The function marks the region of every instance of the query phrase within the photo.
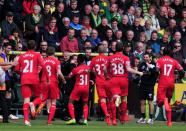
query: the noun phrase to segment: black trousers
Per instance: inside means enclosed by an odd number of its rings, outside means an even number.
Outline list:
[[[7,99],[5,97],[6,91],[1,91],[0,89],[0,99],[1,107],[3,118],[3,122],[7,122],[8,120],[9,113],[8,110],[8,106]]]

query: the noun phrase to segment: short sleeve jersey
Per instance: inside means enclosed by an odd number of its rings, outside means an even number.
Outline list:
[[[121,53],[117,53],[109,57],[109,63],[108,70],[110,73],[112,77],[117,77],[119,76],[124,77],[128,77],[128,72],[126,67],[130,67],[130,62],[129,58]]]
[[[80,65],[72,70],[70,74],[70,76],[75,76],[76,80],[75,85],[75,87],[82,86],[89,88],[90,72],[89,74],[90,67],[84,64],[83,64],[81,65]]]
[[[93,58],[90,65],[90,69],[94,71],[96,74],[96,81],[99,82],[105,81],[104,72],[104,68],[108,66],[108,56],[103,55],[105,54],[100,54],[100,55]]]
[[[21,55],[20,56],[18,60],[18,64],[15,69],[16,70],[21,72],[21,83],[22,85],[27,84],[39,84],[39,78],[38,71],[38,67],[41,66],[43,67],[43,60],[40,54],[36,52],[32,51],[27,51],[27,52]]]
[[[157,60],[156,66],[160,71],[159,84],[165,84],[166,86],[167,82],[174,83],[175,78],[174,73],[175,70],[183,70],[182,66],[174,59],[168,56],[165,56]]]

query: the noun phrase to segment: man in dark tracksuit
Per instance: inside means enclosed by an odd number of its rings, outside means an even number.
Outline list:
[[[156,64],[150,60],[150,54],[146,53],[145,55],[144,53],[144,62],[142,62],[139,66],[138,70],[144,73],[145,74],[141,77],[140,86],[139,92],[141,108],[141,117],[137,122],[137,123],[141,123],[146,124],[144,123],[153,124],[153,111],[154,113],[153,105],[152,101],[153,101],[154,92],[154,88],[156,81],[157,77]],[[146,100],[148,100],[149,108],[149,119],[150,120],[146,121],[145,111],[146,107]]]

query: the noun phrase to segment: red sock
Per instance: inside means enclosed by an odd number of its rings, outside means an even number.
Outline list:
[[[113,120],[116,120],[116,108],[115,101],[113,101],[111,102],[111,106],[112,116]]]
[[[29,103],[25,103],[24,105],[23,103],[23,111],[24,117],[24,121],[29,121]]]
[[[103,111],[105,116],[107,116],[108,115],[107,106],[105,102],[100,102],[100,105]]]
[[[109,102],[111,101],[107,102],[107,109],[111,119],[112,119],[112,115],[111,106],[111,102]]]
[[[167,120],[168,124],[169,123],[171,122],[172,114],[172,110],[170,104],[168,106],[168,110],[166,110]]]
[[[88,105],[87,104],[83,106],[84,119],[87,120],[88,116]]]
[[[37,97],[38,98],[34,99],[33,104],[36,106],[40,104],[41,104],[42,101],[41,98]]]
[[[69,103],[68,106],[69,113],[71,117],[71,119],[75,119],[74,110],[74,105],[71,103]]]
[[[126,102],[122,102],[120,105],[120,109],[121,113],[122,117],[121,115],[121,120],[123,120],[123,122],[126,114],[127,108],[127,103]]]
[[[56,105],[51,105],[50,110],[50,112],[48,118],[48,123],[52,123],[51,122],[55,114],[56,109]]]

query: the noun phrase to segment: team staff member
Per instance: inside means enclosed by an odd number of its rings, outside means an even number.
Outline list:
[[[149,115],[150,117],[148,121],[147,122],[149,124],[153,124],[153,111],[154,113],[153,105],[152,101],[153,101],[154,92],[154,88],[156,81],[157,76],[156,65],[155,63],[151,61],[150,56],[150,54],[146,53],[144,55],[144,61],[140,64],[138,70],[145,73],[143,74],[145,75],[141,76],[141,80],[140,85],[139,92],[141,108],[141,117],[137,122],[137,123],[141,123],[145,124],[146,122],[146,118],[145,113],[146,105],[145,107],[146,101],[147,100],[148,100],[149,108]]]
[[[3,123],[9,123],[8,118],[9,114],[8,109],[8,105],[7,100],[5,96],[6,96],[6,91],[5,76],[5,71],[6,71],[12,67],[15,63],[9,62],[5,62],[4,60],[4,56],[3,58],[0,54],[0,98],[1,106],[3,107],[2,110],[3,119]],[[0,53],[1,55],[2,51],[0,48]]]

